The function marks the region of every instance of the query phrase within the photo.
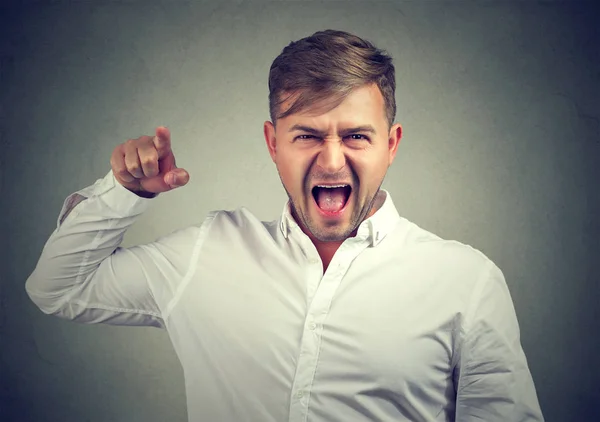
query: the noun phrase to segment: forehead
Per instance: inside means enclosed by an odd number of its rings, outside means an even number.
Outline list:
[[[382,122],[386,122],[385,103],[381,92],[376,84],[370,84],[353,89],[347,96],[334,95],[310,104],[304,108],[280,120],[293,124],[301,120],[309,119],[313,121],[318,120],[368,120],[373,123]],[[282,103],[282,110],[288,110],[297,99],[300,93],[288,94],[288,98]]]

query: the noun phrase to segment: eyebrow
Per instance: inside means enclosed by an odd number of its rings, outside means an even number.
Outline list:
[[[361,132],[367,132],[372,134],[376,134],[375,128],[370,125],[363,125],[354,127],[343,129],[339,132],[342,136]],[[297,131],[301,131],[306,132],[323,137],[325,137],[327,133],[311,127],[297,124],[292,126],[289,130],[289,132]]]

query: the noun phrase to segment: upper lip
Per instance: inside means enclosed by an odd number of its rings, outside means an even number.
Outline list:
[[[351,183],[347,182],[341,182],[333,183],[329,182],[326,182],[322,183],[315,183],[313,184],[313,188],[319,186],[348,186],[352,187]]]

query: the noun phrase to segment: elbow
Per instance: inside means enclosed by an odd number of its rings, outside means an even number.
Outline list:
[[[25,285],[25,290],[27,295],[34,304],[39,307],[40,305],[40,296],[37,291],[36,285],[40,282],[38,282],[35,271],[26,279]]]
[[[44,294],[43,283],[43,279],[37,275],[35,271],[27,278],[25,285],[25,290],[28,297],[43,313],[48,314],[56,313],[55,306],[56,308],[56,299],[51,298],[48,294]]]

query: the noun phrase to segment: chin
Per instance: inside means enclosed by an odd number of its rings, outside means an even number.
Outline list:
[[[341,242],[352,236],[353,230],[349,231],[345,229],[342,233],[339,230],[333,231],[325,229],[323,230],[315,229],[317,230],[310,230],[312,236],[321,242]]]

